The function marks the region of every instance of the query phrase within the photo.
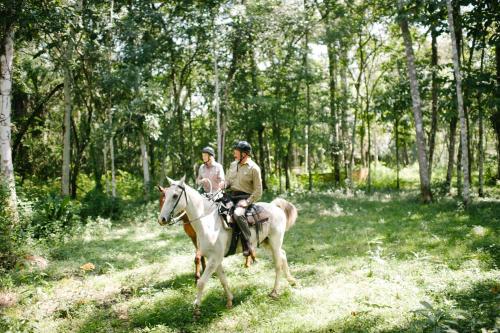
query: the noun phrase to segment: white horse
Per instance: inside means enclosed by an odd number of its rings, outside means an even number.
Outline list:
[[[233,298],[222,265],[223,258],[228,251],[231,242],[232,230],[226,230],[214,204],[185,183],[185,176],[179,182],[169,179],[170,187],[163,189],[165,199],[158,221],[160,225],[173,224],[178,220],[180,215],[187,214],[188,218],[198,237],[199,247],[203,255],[207,260],[206,268],[197,283],[197,296],[194,303],[195,311],[195,316],[199,316],[201,300],[205,286],[212,274],[216,272],[224,289],[227,299],[226,307],[231,309]],[[262,225],[259,235],[259,242],[267,246],[272,253],[275,266],[275,278],[274,287],[269,296],[275,299],[278,295],[279,280],[282,270],[291,285],[295,285],[295,280],[290,274],[285,251],[282,248],[284,233],[294,224],[297,217],[297,211],[294,205],[283,199],[277,198],[271,203],[260,202],[256,204],[260,206],[265,210],[260,214],[270,219]],[[254,249],[257,244],[255,228],[251,228],[252,232],[251,242]],[[241,252],[241,245],[237,248]]]

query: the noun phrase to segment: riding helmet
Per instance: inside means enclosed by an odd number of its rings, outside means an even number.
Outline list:
[[[206,153],[212,156],[215,156],[215,152],[213,148],[208,146],[206,147],[204,147],[201,151],[202,153]]]

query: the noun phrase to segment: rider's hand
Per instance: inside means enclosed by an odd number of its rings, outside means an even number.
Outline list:
[[[238,206],[244,208],[248,207],[249,205],[249,204],[248,200],[241,200],[238,202]]]

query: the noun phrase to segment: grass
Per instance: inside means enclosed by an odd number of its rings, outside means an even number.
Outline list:
[[[436,332],[451,329],[461,332],[494,331],[500,327],[500,244],[499,240],[500,199],[476,199],[467,211],[455,200],[445,197],[429,205],[419,205],[416,193],[382,192],[367,196],[360,192],[354,197],[335,192],[292,195],[286,197],[299,208],[299,218],[296,225],[285,235],[285,245],[292,273],[301,285],[293,288],[283,279],[280,299],[274,301],[267,296],[273,285],[274,271],[270,257],[264,249],[258,252],[260,260],[249,269],[243,268],[243,258],[239,255],[228,258],[225,263],[230,285],[235,297],[233,309],[226,309],[221,286],[216,278],[210,281],[202,305],[202,318],[196,322],[191,314],[195,294],[193,267],[194,251],[191,243],[180,227],[162,228],[156,222],[156,204],[146,205],[111,228],[94,228],[57,247],[48,247],[41,253],[49,259],[49,266],[44,272],[24,265],[0,280],[3,291],[17,296],[17,305],[1,310],[0,331],[25,332],[206,332]],[[86,272],[79,267],[88,262],[95,264],[95,270]]]

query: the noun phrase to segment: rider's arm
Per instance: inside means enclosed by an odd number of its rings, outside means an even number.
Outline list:
[[[220,167],[218,169],[218,188],[223,189],[225,185],[225,174],[222,165],[220,165]]]
[[[253,183],[254,189],[250,196],[247,200],[249,204],[256,202],[261,198],[262,194],[262,184],[260,168],[258,167],[253,167],[252,170]]]
[[[198,172],[198,176],[196,180],[196,184],[200,186],[203,185],[201,181],[203,179],[202,174],[202,170],[203,164],[202,164],[199,169]]]

